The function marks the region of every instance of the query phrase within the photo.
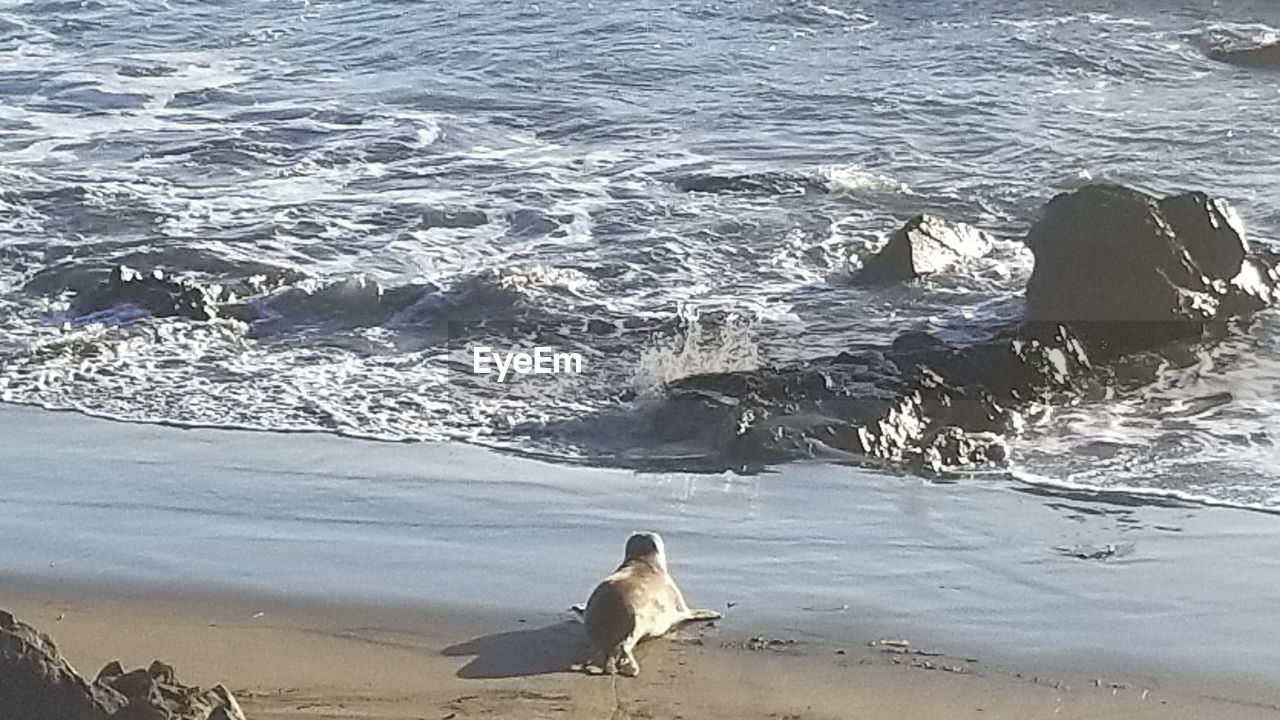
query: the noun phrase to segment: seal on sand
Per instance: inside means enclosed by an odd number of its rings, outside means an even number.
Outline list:
[[[595,588],[586,605],[583,616],[592,653],[589,663],[608,673],[616,672],[628,676],[636,676],[640,670],[632,651],[637,643],[646,638],[662,636],[683,622],[719,619],[722,614],[711,610],[690,609],[681,592],[668,572],[663,540],[656,532],[638,532],[627,540],[623,561],[616,571],[606,578]]]

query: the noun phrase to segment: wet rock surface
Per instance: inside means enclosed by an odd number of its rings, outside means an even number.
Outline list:
[[[693,437],[712,446],[729,467],[746,470],[793,456],[862,457],[923,470],[989,465],[1006,460],[1005,437],[1017,432],[1023,422],[1020,412],[1032,405],[1074,401],[1084,393],[1092,367],[1084,344],[1064,326],[1032,324],[1005,329],[990,340],[959,348],[925,333],[903,334],[889,349],[848,352],[799,368],[778,368],[749,372],[693,376],[673,383],[659,409],[654,431],[666,439]]]
[[[688,437],[711,448],[722,467],[750,471],[772,461],[799,456],[861,458],[928,471],[989,466],[1006,460],[1006,439],[1018,433],[1028,413],[1047,406],[1077,403],[1105,396],[1108,386],[1132,387],[1150,364],[1139,355],[1151,351],[1178,353],[1178,346],[1223,336],[1225,323],[1272,304],[1278,276],[1269,259],[1250,255],[1241,225],[1227,203],[1194,191],[1162,199],[1117,185],[1091,185],[1053,198],[1026,237],[1037,261],[1026,291],[1026,315],[1020,324],[983,330],[986,339],[957,346],[925,332],[904,332],[886,348],[860,348],[798,366],[688,377],[669,384],[665,398],[653,409],[652,432],[660,441]],[[907,268],[901,259],[893,261],[898,272]]]
[[[1237,284],[1248,252],[1242,229],[1228,205],[1196,192],[1163,199],[1117,185],[1094,185],[1057,196],[1047,204],[1042,218],[1032,227],[1025,241],[1036,257],[1035,268],[1026,288],[1028,320],[1067,323],[1100,346],[1113,346],[1121,352],[1200,333],[1206,323],[1225,320],[1269,303],[1269,289]]]
[[[803,194],[809,192],[828,192],[827,184],[819,178],[798,173],[778,172],[762,172],[737,175],[692,175],[675,178],[672,183],[682,192],[714,193],[730,193],[776,195]]]
[[[178,317],[200,322],[226,317],[251,323],[269,323],[280,320],[305,324],[336,324],[348,326],[366,326],[384,323],[425,296],[441,289],[433,285],[419,284],[387,287],[362,275],[326,282],[290,268],[271,268],[246,276],[217,281],[176,276],[158,268],[145,272],[123,265],[113,268],[105,279],[96,282],[79,276],[69,290],[73,294],[69,315],[78,321],[126,322],[143,317],[165,318]],[[50,292],[46,282],[28,286],[28,290]]]
[[[991,249],[991,241],[985,234],[973,227],[963,223],[949,222],[935,215],[923,214],[914,217],[892,235],[884,247],[867,261],[855,279],[864,283],[878,283],[909,280],[944,271],[961,259],[980,257]]]
[[[217,306],[221,295],[221,287],[206,286],[189,279],[171,277],[159,269],[146,274],[122,265],[113,269],[107,279],[95,288],[76,294],[71,310],[78,316],[86,316],[124,306],[131,306],[155,317],[183,317],[200,321],[210,320],[218,316]]]
[[[208,690],[180,683],[172,666],[155,660],[148,668],[126,672],[119,662],[108,663],[92,682],[87,681],[66,660],[49,637],[0,610],[0,704],[5,716],[33,720],[244,720],[243,711],[229,690],[220,685]]]

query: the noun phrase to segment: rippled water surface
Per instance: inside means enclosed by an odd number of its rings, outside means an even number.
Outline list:
[[[510,431],[627,404],[640,407],[662,382],[700,371],[747,368],[825,355],[917,328],[960,334],[1016,313],[1031,262],[1019,239],[1045,199],[1091,179],[1112,179],[1155,191],[1197,187],[1235,203],[1258,244],[1272,244],[1280,228],[1279,75],[1210,62],[1203,47],[1215,31],[1263,37],[1280,25],[1275,3],[871,2],[412,2],[385,0],[7,2],[0,2],[0,389],[4,400],[83,410],[128,419],[286,430],[321,430],[390,439],[458,438],[567,457],[591,453],[578,438],[538,439]],[[1054,412],[1014,446],[1015,475],[1029,481],[1154,490],[1233,504],[1280,508],[1275,425],[1280,378],[1274,313],[1133,397]],[[121,263],[231,284],[286,270],[308,275],[308,291],[260,308],[257,322],[70,316],[66,298]],[[974,223],[999,238],[995,252],[934,280],[886,290],[853,287],[847,272],[909,216],[923,210]],[[461,342],[546,342],[583,352],[587,373],[500,386],[450,370],[444,342],[458,320],[467,322]]]

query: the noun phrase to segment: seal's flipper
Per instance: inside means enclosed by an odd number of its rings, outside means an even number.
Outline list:
[[[590,675],[595,675],[606,674],[607,670],[608,660],[607,653],[594,651],[589,650],[585,658],[577,662],[571,663],[568,669],[572,672],[578,672]]]
[[[705,609],[693,609],[687,611],[684,622],[699,621],[708,621],[721,619],[723,617],[721,613],[717,611]]]

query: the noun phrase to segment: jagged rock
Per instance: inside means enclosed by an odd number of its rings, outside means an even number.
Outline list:
[[[99,672],[94,681],[96,683],[100,683],[107,679],[116,677],[125,674],[125,672],[121,664],[118,660],[114,660],[107,663]]]
[[[996,433],[984,432],[972,433],[953,426],[942,429],[921,452],[921,464],[934,472],[941,472],[947,469],[991,464],[1004,461],[1007,456],[1007,448],[1004,438]]]
[[[1053,198],[1028,234],[1027,244],[1035,255],[1035,267],[1026,289],[1028,320],[1068,324],[1089,341],[1116,354],[1200,332],[1206,323],[1223,320],[1268,303],[1274,288],[1269,267],[1250,257],[1238,220],[1227,204],[1196,192],[1159,200],[1145,193],[1115,185],[1091,185]]]
[[[1090,373],[1093,367],[1084,343],[1066,326],[1049,323],[1025,323],[1000,333],[990,340],[969,345],[963,348],[954,348],[926,333],[906,333],[895,340],[893,347],[894,362],[906,373],[915,368],[928,368],[954,386],[979,388],[1000,404],[1016,406],[1034,402],[1045,404],[1058,402],[1078,389],[1080,378]]]
[[[1110,322],[1125,321],[1167,322],[1211,319],[1216,312],[1216,302],[1152,196],[1120,186],[1092,185],[1051,199],[1042,218],[1031,228],[1026,241],[1035,256],[1035,267],[1026,289],[1029,319],[1061,322],[1096,321]]]
[[[85,681],[62,656],[51,639],[28,625],[17,620],[8,612],[0,611],[0,708],[5,709],[5,716],[30,720],[104,720],[115,717],[127,704],[127,700],[116,691]]]
[[[219,684],[215,686],[201,696],[202,701],[212,709],[207,720],[245,720],[245,716],[238,702],[229,690],[223,685]]]
[[[808,454],[815,442],[846,449],[857,446],[856,429],[847,419],[875,416],[896,397],[898,379],[892,365],[874,353],[856,356],[846,355],[830,366],[708,374],[684,378],[671,384],[651,427],[652,438],[660,442],[695,442],[714,448],[730,467],[749,468],[798,453]]]
[[[952,223],[930,214],[922,214],[914,217],[895,233],[878,253],[867,260],[855,279],[861,282],[874,283],[910,280],[945,270],[960,259],[980,257],[990,251],[991,245],[990,239],[974,227],[961,223]]]
[[[99,672],[99,679],[105,686],[110,687],[125,696],[129,701],[131,705],[143,704],[158,705],[160,701],[159,690],[156,680],[144,669],[140,668],[117,676],[104,676]]]
[[[184,317],[204,322],[218,316],[217,306],[223,292],[219,286],[204,286],[189,279],[172,278],[159,269],[145,275],[131,268],[121,265],[112,270],[107,280],[94,289],[78,293],[71,306],[76,315],[83,316],[126,305],[140,308],[155,317]]]
[[[904,333],[887,352],[871,351],[848,352],[803,366],[695,376],[672,383],[652,425],[656,440],[696,439],[720,453],[727,468],[751,468],[774,459],[831,452],[860,455],[887,462],[934,470],[999,462],[1006,456],[1003,437],[1017,431],[1023,421],[1019,410],[1033,404],[1059,401],[1078,391],[1093,369],[1080,341],[1063,327],[1031,326],[1010,329],[989,340],[956,348],[927,333]]]
[[[128,699],[128,710],[138,714],[128,716],[130,720],[145,718],[160,720],[244,720],[243,712],[230,692],[221,684],[206,691],[180,682],[173,667],[158,660],[145,668],[125,673],[118,662],[109,663],[99,674],[97,682],[120,693]]]
[[[1005,400],[998,400],[990,388],[968,382],[976,379],[963,373],[944,376],[935,368],[962,367],[982,356],[989,356],[994,360],[1007,356],[1006,365],[1013,366],[1020,355],[1012,347],[1021,341],[1005,340],[959,351],[941,343],[924,352],[914,347],[909,356],[898,358],[904,366],[915,365],[915,376],[906,392],[876,417],[860,419],[858,431],[861,452],[874,458],[936,470],[946,467],[977,465],[1004,459],[1003,444],[993,439],[1016,430],[1021,424],[1016,394],[1007,392]],[[1024,395],[1048,393],[1049,373],[1034,373],[1039,366],[1028,364],[1022,383],[1015,383]]]
[[[1005,438],[1021,430],[1024,411],[1033,406],[1074,402],[1092,388],[1095,369],[1083,342],[1064,325],[1030,323],[999,330],[989,339],[957,348],[926,332],[903,333],[886,351],[856,351],[793,368],[775,368],[683,378],[671,385],[653,423],[655,440],[695,439],[719,453],[726,468],[750,469],[775,459],[832,452],[856,455],[933,472],[1004,462],[1007,454]]]
[[[126,672],[118,661],[110,661],[99,672],[94,682],[90,684],[70,666],[50,639],[6,612],[0,610],[0,717],[12,717],[27,720],[245,720],[242,709],[229,691],[221,684],[207,691],[181,684],[171,666],[156,660],[147,668]]]

